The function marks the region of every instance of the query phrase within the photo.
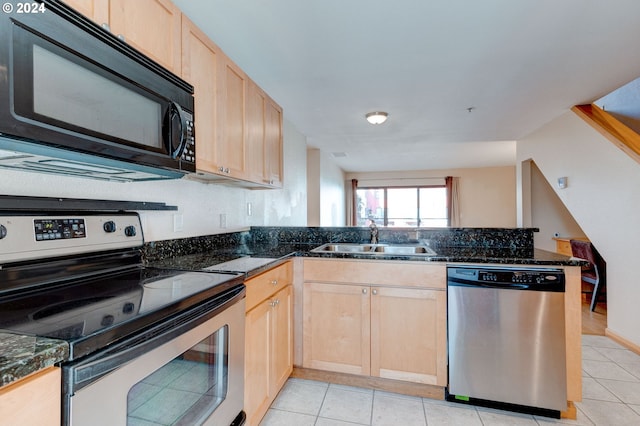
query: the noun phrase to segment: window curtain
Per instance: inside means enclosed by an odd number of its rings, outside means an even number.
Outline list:
[[[459,192],[459,177],[455,177],[447,176],[445,179],[447,209],[447,227],[460,227]]]
[[[347,197],[346,207],[347,213],[347,226],[357,226],[357,192],[358,179],[352,179],[347,187],[346,193]]]

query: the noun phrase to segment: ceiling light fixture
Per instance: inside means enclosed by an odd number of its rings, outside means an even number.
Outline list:
[[[388,113],[386,112],[381,112],[377,111],[375,112],[371,112],[366,114],[365,116],[368,122],[372,124],[380,124],[384,123],[387,119],[388,117]]]

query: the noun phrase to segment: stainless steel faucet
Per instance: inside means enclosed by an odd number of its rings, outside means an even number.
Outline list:
[[[374,220],[372,219],[371,218],[370,230],[371,238],[370,242],[372,243],[370,244],[377,244],[378,242],[378,229]]]

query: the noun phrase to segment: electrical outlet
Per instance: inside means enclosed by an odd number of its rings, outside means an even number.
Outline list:
[[[220,228],[226,228],[227,224],[226,223],[226,215],[225,213],[221,213],[219,217],[220,223]]]
[[[183,215],[181,214],[174,214],[173,217],[173,230],[174,232],[178,232],[183,231],[184,221]]]

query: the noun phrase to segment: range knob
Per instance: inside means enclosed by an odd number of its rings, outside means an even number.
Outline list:
[[[115,317],[112,315],[104,315],[101,321],[101,326],[106,327],[112,325],[115,321]]]
[[[131,237],[136,236],[137,231],[136,230],[135,226],[131,225],[126,227],[125,226],[124,232],[127,237]]]
[[[2,239],[6,237],[7,233],[7,229],[4,225],[0,225],[0,239]]]
[[[104,223],[103,226],[104,231],[108,233],[112,233],[116,231],[116,225],[114,221],[108,221]]]

